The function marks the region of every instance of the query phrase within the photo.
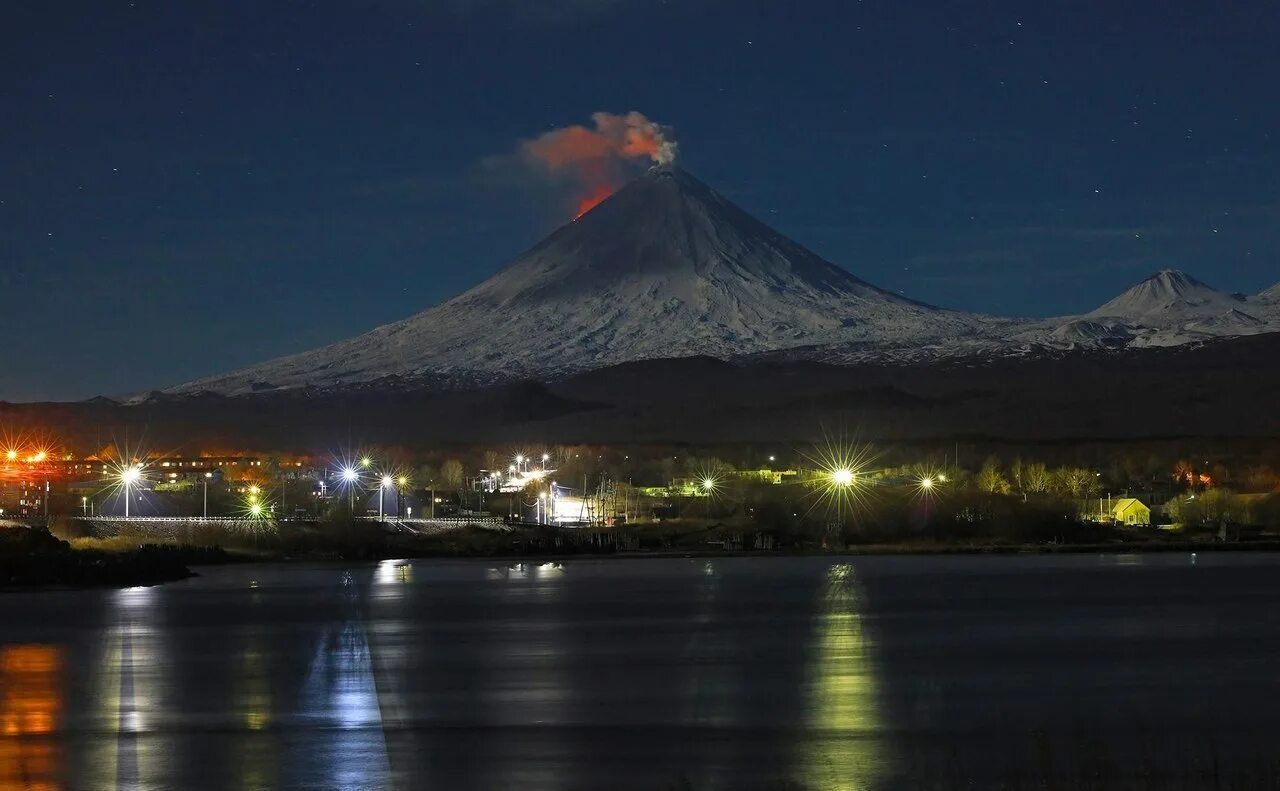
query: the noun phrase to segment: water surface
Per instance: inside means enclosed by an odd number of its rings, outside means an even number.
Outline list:
[[[541,789],[1033,787],[1039,778],[1120,777],[1136,771],[1184,780],[1210,770],[1252,778],[1269,771],[1280,697],[1279,557],[1272,555],[635,559],[512,564],[477,561],[391,561],[367,565],[261,565],[203,568],[199,578],[154,588],[0,594],[0,788],[354,788]]]

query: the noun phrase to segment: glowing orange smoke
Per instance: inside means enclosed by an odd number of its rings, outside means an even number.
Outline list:
[[[575,220],[605,199],[628,179],[625,163],[644,160],[661,165],[674,162],[677,148],[669,129],[650,120],[638,111],[622,115],[598,112],[592,115],[594,130],[578,124],[552,130],[521,144],[521,152],[527,160],[541,164],[551,173],[572,183],[574,190]]]
[[[597,187],[594,192],[579,200],[577,211],[574,218],[575,221],[581,217],[606,199],[616,190],[612,184],[602,184]]]

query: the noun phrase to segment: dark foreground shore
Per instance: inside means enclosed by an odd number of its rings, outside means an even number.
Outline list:
[[[234,560],[235,556],[217,547],[184,546],[173,544],[136,544],[124,549],[73,548],[70,544],[39,528],[0,528],[0,590],[46,586],[92,587],[97,586],[124,587],[152,585],[184,579],[193,575],[189,565],[222,563]]]
[[[254,535],[225,532],[196,535],[181,539],[139,535],[63,540],[41,528],[0,528],[0,590],[50,586],[132,586],[160,584],[192,577],[191,566],[241,562],[372,561],[393,558],[471,558],[497,560],[596,558],[750,557],[922,555],[1109,554],[1280,551],[1280,539],[1221,542],[1211,538],[1153,534],[1130,539],[1085,543],[1009,543],[923,540],[856,544],[815,541],[778,541],[776,537],[727,531],[716,526],[595,530],[527,529],[504,531],[471,527],[430,535],[389,534],[373,524],[302,528],[292,527]]]

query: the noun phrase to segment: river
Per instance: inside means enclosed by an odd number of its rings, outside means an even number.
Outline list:
[[[1147,782],[1146,787],[1198,787],[1212,778],[1250,785],[1275,776],[1274,739],[1280,725],[1280,556],[1264,554],[730,558],[569,560],[564,562],[390,561],[374,564],[269,564],[201,568],[196,579],[151,588],[0,593],[0,788],[783,789],[978,788]]]

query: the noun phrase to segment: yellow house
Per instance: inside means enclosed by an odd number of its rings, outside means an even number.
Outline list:
[[[1150,525],[1151,521],[1149,508],[1139,500],[1134,498],[1120,498],[1114,504],[1111,515],[1114,522],[1118,524],[1137,526],[1145,526]]]

